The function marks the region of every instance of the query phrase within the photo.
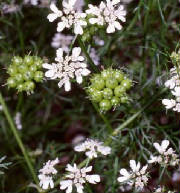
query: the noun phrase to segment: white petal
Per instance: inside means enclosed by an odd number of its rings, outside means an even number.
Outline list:
[[[81,52],[81,48],[79,47],[75,47],[74,49],[73,47],[72,54],[73,59],[77,59],[79,56]]]
[[[76,79],[77,83],[81,84],[83,81],[83,80],[82,76],[76,76]]]
[[[157,151],[161,154],[163,153],[163,151],[161,147],[158,143],[153,143],[153,144]]]
[[[120,171],[120,174],[124,176],[129,177],[130,175],[130,174],[126,169],[122,168]]]
[[[81,74],[84,76],[86,76],[90,74],[90,71],[89,70],[85,68],[85,69],[82,70]]]
[[[63,50],[64,49],[60,48],[56,50],[56,60],[55,58],[56,61],[63,60]]]
[[[136,164],[135,160],[130,160],[130,166],[134,173],[136,170]]]
[[[62,190],[67,189],[66,192],[67,193],[71,193],[72,191],[72,181],[70,180],[63,180],[65,181],[61,181],[60,184],[60,189]]]
[[[75,34],[79,34],[82,35],[83,33],[83,28],[80,26],[82,25],[76,24],[74,26],[74,32]]]
[[[59,12],[59,11],[55,4],[53,3],[50,4],[50,9],[55,13]]]
[[[90,183],[95,184],[99,182],[100,182],[100,176],[98,175],[86,175],[86,180]]]
[[[59,32],[63,31],[66,26],[65,22],[59,22],[57,25],[57,31]]]
[[[163,140],[161,146],[164,151],[166,150],[169,145],[169,141],[167,140]]]
[[[52,70],[47,70],[49,71],[45,72],[45,76],[49,78],[53,77],[54,75],[54,71]]]
[[[77,189],[77,192],[79,193],[83,193],[83,189],[84,187],[80,184],[79,183],[75,184],[75,185]]]
[[[96,18],[90,18],[89,21],[90,24],[94,24],[98,23],[98,19]]]
[[[44,63],[42,64],[43,68],[48,69],[52,69],[52,65],[51,65],[47,63]]]
[[[52,13],[48,15],[47,18],[49,21],[50,22],[52,22],[57,19],[58,15],[56,13]]]
[[[110,24],[109,24],[106,30],[107,33],[111,33],[115,32],[115,28],[114,25]]]
[[[70,81],[66,81],[65,84],[65,91],[68,92],[71,90],[71,85]]]
[[[114,24],[115,27],[119,30],[123,29],[122,28],[122,27],[119,22],[115,21]]]

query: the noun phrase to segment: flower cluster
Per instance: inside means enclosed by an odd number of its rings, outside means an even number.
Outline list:
[[[85,152],[85,155],[90,158],[90,159],[95,158],[98,156],[98,152],[99,153],[103,155],[107,155],[111,153],[111,148],[107,146],[104,146],[102,142],[99,142],[95,140],[89,139],[86,140],[86,141],[79,145],[75,146],[74,150],[78,152]]]
[[[166,187],[160,187],[156,189],[155,190],[153,193],[175,193],[175,191],[168,191],[164,188]]]
[[[147,165],[143,166],[140,170],[140,166],[141,166],[139,162],[138,161],[137,165],[135,160],[130,160],[130,165],[131,171],[128,172],[125,168],[120,169],[120,173],[121,175],[122,176],[118,177],[118,181],[121,183],[126,183],[131,186],[135,186],[136,189],[141,190],[142,190],[147,183],[148,181],[148,172],[146,171],[148,166]]]
[[[123,5],[118,5],[120,2],[120,0],[106,0],[106,2],[105,4],[102,0],[99,6],[94,6],[91,4],[88,5],[89,9],[85,11],[88,15],[89,13],[91,17],[89,19],[90,24],[96,24],[102,26],[107,25],[106,33],[111,33],[115,32],[116,28],[118,30],[122,30],[122,26],[118,20],[122,21],[120,22],[124,22],[126,21],[125,16],[126,16],[126,12],[124,9]]]
[[[166,166],[170,165],[171,166],[175,166],[179,164],[179,161],[177,153],[176,155],[173,149],[172,148],[168,148],[169,144],[169,141],[167,140],[163,140],[161,143],[161,145],[157,143],[155,143],[153,144],[157,151],[158,151],[159,155],[157,156],[155,156],[151,155],[151,159],[147,162],[152,163],[158,163],[162,165],[162,166]]]
[[[35,87],[35,83],[33,82],[42,82],[44,74],[43,73],[41,70],[43,61],[39,57],[26,55],[24,58],[18,57],[20,56],[15,56],[12,58],[12,62],[10,66],[8,67],[7,72],[10,76],[7,80],[7,84],[9,88],[15,88],[19,91],[18,92],[26,91],[28,94],[33,93]]]
[[[71,84],[70,79],[76,78],[77,83],[81,84],[83,80],[83,78],[81,77],[89,75],[90,71],[87,69],[87,65],[84,61],[84,57],[82,56],[80,56],[81,50],[81,48],[77,47],[76,47],[72,49],[72,55],[69,55],[63,56],[63,50],[64,49],[60,48],[56,51],[56,57],[55,59],[56,63],[52,63],[52,64],[45,63],[43,64],[43,68],[48,69],[48,70],[45,74],[46,77],[52,79],[60,79],[58,86],[60,89],[64,84],[65,90],[66,91],[70,91],[71,89]]]
[[[40,181],[39,185],[44,189],[48,189],[50,185],[50,188],[53,188],[54,187],[53,176],[55,174],[57,174],[57,170],[54,167],[59,161],[57,157],[56,159],[51,161],[50,159],[48,162],[46,162],[42,169],[39,170],[40,175],[39,173],[38,177]]]
[[[179,49],[178,53],[174,52],[171,55],[171,59],[173,63],[176,67],[171,68],[170,70],[170,74],[171,78],[165,82],[165,87],[169,88],[170,89],[172,94],[175,98],[173,99],[163,99],[162,102],[164,106],[165,104],[166,109],[173,109],[173,111],[175,111],[180,112],[180,73],[179,75],[180,70],[179,66],[180,60],[180,51]]]
[[[120,1],[121,0],[106,0],[106,4],[102,1],[99,6],[94,6],[90,4],[88,6],[89,8],[85,11],[87,12],[82,12],[82,7],[81,9],[77,9],[77,0],[66,0],[68,1],[63,0],[62,3],[62,7],[63,7],[62,11],[58,9],[54,3],[53,3],[49,6],[53,13],[49,14],[47,18],[51,22],[52,22],[58,18],[60,19],[57,26],[57,31],[60,32],[64,30],[66,28],[68,29],[73,28],[75,34],[79,34],[82,35],[83,33],[83,27],[87,26],[87,21],[85,20],[88,20],[91,25],[97,25],[102,26],[107,25],[106,33],[111,33],[115,32],[116,29],[121,30],[122,26],[118,20],[122,21],[120,22],[125,22],[126,11],[124,9],[123,5],[119,5]],[[88,19],[85,18],[87,17]]]
[[[132,85],[132,81],[128,78],[126,76],[122,71],[112,69],[102,70],[101,74],[95,74],[91,79],[91,84],[87,89],[91,100],[95,102],[99,103],[99,107],[102,112],[110,110],[113,106],[115,108],[121,103],[125,103],[129,100],[127,96],[126,91],[130,89]]]
[[[74,166],[71,166],[69,163],[66,168],[66,171],[70,172],[65,176],[65,179],[67,180],[60,181],[60,188],[61,190],[65,190],[66,188],[66,193],[70,193],[72,192],[73,184],[76,188],[78,193],[83,193],[84,186],[82,185],[87,182],[88,182],[92,184],[96,184],[96,183],[100,182],[100,176],[96,174],[92,175],[88,175],[87,173],[92,171],[92,166],[84,167],[80,169],[79,169],[75,163]]]

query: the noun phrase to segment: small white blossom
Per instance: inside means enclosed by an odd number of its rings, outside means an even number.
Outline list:
[[[57,170],[54,167],[59,161],[57,157],[55,160],[50,160],[44,164],[43,169],[42,167],[39,171],[40,175],[39,173],[38,177],[40,181],[39,185],[41,185],[39,186],[43,188],[41,189],[48,189],[50,185],[50,188],[53,188],[54,186],[54,184],[52,176],[55,174],[57,174]]]
[[[62,1],[63,11],[58,10],[58,8],[54,5],[56,4],[51,4],[50,7],[53,12],[54,13],[49,14],[48,17],[47,17],[50,22],[53,22],[55,19],[60,18],[60,22],[58,22],[57,31],[60,32],[64,30],[65,28],[69,28],[68,29],[73,27],[75,32],[73,33],[82,35],[83,33],[83,27],[87,25],[87,22],[85,21],[86,13],[81,13],[83,12],[77,11],[75,10],[75,6],[76,0],[64,0]]]
[[[100,7],[94,6],[91,4],[88,5],[89,9],[85,12],[88,14],[93,15],[89,20],[89,21],[91,24],[95,24],[103,26],[103,25],[107,25],[106,33],[111,33],[115,32],[116,28],[118,30],[122,30],[122,26],[118,20],[122,21],[120,22],[124,22],[126,21],[125,16],[126,16],[126,12],[124,9],[123,5],[118,5],[120,2],[120,0],[106,0],[106,2],[105,4],[102,0],[101,2],[99,6]]]
[[[19,112],[17,112],[14,118],[15,124],[18,130],[21,130],[22,128],[21,117],[21,113]]]
[[[156,156],[151,155],[150,160],[147,161],[150,163],[158,163],[164,166],[168,166],[169,165],[173,166],[178,165],[179,161],[177,154],[175,154],[174,150],[172,148],[168,148],[169,144],[169,141],[167,140],[163,140],[161,144],[161,145],[157,143],[155,143],[153,144],[156,150],[157,150],[159,154],[160,155]]]
[[[87,68],[87,64],[83,62],[85,57],[81,56],[80,57],[81,49],[82,48],[76,47],[72,49],[72,55],[63,56],[63,49],[61,48],[58,49],[56,53],[56,57],[55,60],[57,63],[48,64],[46,63],[43,64],[43,67],[48,70],[45,74],[46,77],[52,79],[60,79],[58,85],[60,89],[64,84],[65,90],[65,91],[69,91],[71,90],[71,86],[70,79],[76,78],[77,83],[81,84],[83,80],[83,78],[81,77],[89,75],[90,71]]]
[[[107,146],[104,146],[102,142],[99,142],[95,140],[89,139],[86,140],[86,141],[79,145],[75,146],[74,150],[78,152],[85,152],[85,155],[90,158],[90,159],[95,158],[98,156],[98,152],[99,153],[103,155],[107,155],[111,153],[111,148]]]
[[[64,51],[64,52],[68,53],[69,52],[69,48],[74,37],[74,36],[69,35],[65,35],[61,33],[56,33],[53,38],[52,41],[51,46],[55,48],[59,48],[61,47]]]
[[[174,107],[176,105],[176,101],[172,99],[163,99],[162,102],[163,106],[164,104],[166,109],[170,109]]]
[[[73,184],[76,188],[78,193],[83,193],[84,186],[82,185],[87,182],[94,184],[100,182],[100,176],[96,174],[94,175],[88,175],[87,173],[92,171],[92,166],[86,167],[82,167],[84,168],[79,169],[75,163],[74,166],[71,166],[69,163],[66,168],[66,171],[70,172],[64,177],[68,180],[66,180],[60,181],[60,188],[61,190],[65,190],[66,188],[66,193],[71,193],[73,188]]]
[[[146,165],[144,166],[140,169],[141,166],[139,162],[138,161],[137,165],[135,160],[130,160],[130,166],[131,170],[129,172],[124,168],[123,167],[120,171],[121,176],[116,179],[121,183],[126,183],[131,186],[133,186],[134,185],[136,189],[138,189],[142,190],[147,183],[148,181],[148,173],[146,171],[148,166]]]

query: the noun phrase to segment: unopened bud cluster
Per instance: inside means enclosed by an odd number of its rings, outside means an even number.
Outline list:
[[[33,93],[35,86],[35,82],[42,82],[43,80],[44,75],[42,71],[41,72],[42,67],[42,63],[43,63],[42,59],[36,56],[31,56],[27,55],[23,58],[18,56],[14,56],[12,59],[12,62],[10,66],[8,67],[7,72],[8,73],[10,77],[7,80],[7,84],[9,88],[15,88],[19,91],[18,92],[26,91],[28,94]]]
[[[95,74],[91,79],[91,85],[89,86],[87,90],[91,100],[99,104],[100,111],[104,112],[109,110],[113,107],[114,109],[122,103],[127,103],[128,101],[128,97],[126,93],[132,86],[132,80],[131,80],[120,70],[115,70],[110,68],[110,69],[103,70],[100,74]]]

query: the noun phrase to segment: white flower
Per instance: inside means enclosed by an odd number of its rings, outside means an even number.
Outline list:
[[[59,161],[57,157],[55,160],[50,160],[44,164],[43,168],[39,170],[40,175],[39,173],[38,177],[40,181],[39,185],[41,185],[39,186],[43,188],[41,189],[48,189],[50,185],[50,188],[53,188],[54,187],[54,183],[53,180],[52,175],[57,174],[57,170],[54,167]]]
[[[48,176],[41,174],[39,175],[38,176],[38,177],[40,181],[39,185],[41,185],[39,186],[43,188],[41,189],[48,189],[50,185],[50,188],[54,188],[54,183],[51,176]]]
[[[65,35],[61,33],[56,33],[53,38],[52,41],[51,46],[55,48],[60,48],[60,47],[67,53],[69,52],[69,48],[74,37],[74,36],[69,35]]]
[[[161,142],[161,146],[159,143],[153,143],[153,144],[155,148],[158,152],[159,154],[160,155],[156,156],[151,155],[150,160],[148,160],[148,163],[158,163],[164,166],[168,166],[169,165],[174,166],[178,164],[179,160],[177,154],[175,154],[174,150],[172,148],[168,148],[169,144],[169,141],[168,140],[164,140]]]
[[[57,18],[62,16],[62,12],[59,10],[58,9],[54,3],[53,3],[51,4],[50,5],[50,9],[51,9],[53,13],[49,14],[47,17],[50,23],[51,22],[52,22],[57,19]]]
[[[180,86],[178,86],[174,88],[175,89],[171,91],[172,94],[177,97],[180,97]]]
[[[57,31],[60,32],[64,30],[65,28],[69,28],[68,29],[72,27],[74,28],[74,33],[82,35],[83,33],[83,27],[87,25],[87,22],[85,21],[86,13],[83,13],[79,11],[76,11],[75,6],[76,0],[63,0],[62,3],[63,8],[63,12],[59,10],[58,9],[54,4],[51,4],[50,8],[54,13],[48,15],[48,17],[47,17],[50,22],[54,21],[55,19],[60,18],[60,22],[58,22]]]
[[[38,5],[38,0],[24,0],[24,4],[30,4],[35,6]]]
[[[123,5],[118,5],[120,2],[120,0],[106,0],[106,4],[102,1],[99,6],[99,7],[91,5],[91,4],[88,5],[89,9],[85,12],[88,14],[90,14],[94,16],[95,17],[91,17],[88,21],[92,24],[102,25],[101,26],[106,24],[107,26],[106,32],[109,33],[114,33],[116,29],[121,31],[122,27],[119,21],[118,20],[122,21],[120,22],[124,22],[126,21],[125,16],[126,16],[126,12],[124,9]]]
[[[77,83],[81,84],[83,80],[83,78],[81,77],[89,75],[90,71],[87,68],[87,64],[83,62],[85,57],[81,56],[80,57],[81,49],[82,48],[76,47],[72,49],[72,55],[63,56],[63,50],[64,49],[60,48],[56,51],[56,56],[55,61],[58,63],[46,64],[48,63],[43,64],[43,67],[48,70],[45,74],[45,76],[51,79],[60,79],[58,85],[60,89],[64,84],[65,90],[65,91],[69,91],[71,90],[71,86],[70,79],[76,78]]]
[[[21,113],[19,112],[17,112],[14,118],[15,124],[18,130],[21,130],[22,128],[21,117]]]
[[[80,169],[74,163],[74,166],[71,166],[69,163],[66,168],[66,171],[70,172],[64,177],[68,180],[66,180],[60,181],[60,188],[61,190],[65,190],[66,188],[66,193],[70,193],[72,192],[73,184],[76,188],[78,193],[83,193],[83,188],[84,190],[83,184],[87,182],[94,184],[100,182],[100,176],[95,174],[96,175],[89,175],[85,174],[92,171],[92,166],[86,167],[84,167]]]
[[[147,184],[148,180],[148,173],[146,171],[148,166],[146,165],[144,166],[140,169],[141,166],[139,162],[138,161],[137,165],[135,160],[130,160],[130,166],[131,170],[129,172],[124,168],[120,170],[120,174],[123,176],[118,177],[117,181],[118,180],[121,183],[126,183],[131,186],[133,186],[134,185],[136,189],[141,189],[139,190],[143,189],[146,184]]]
[[[111,148],[107,146],[103,146],[103,143],[101,142],[95,141],[97,140],[87,139],[86,141],[79,145],[75,146],[74,150],[78,152],[85,152],[85,155],[90,158],[90,159],[95,158],[99,155],[97,154],[100,153],[103,155],[107,155],[111,153]]]
[[[163,106],[164,104],[166,109],[170,109],[176,105],[176,101],[172,99],[163,99],[162,102]]]

